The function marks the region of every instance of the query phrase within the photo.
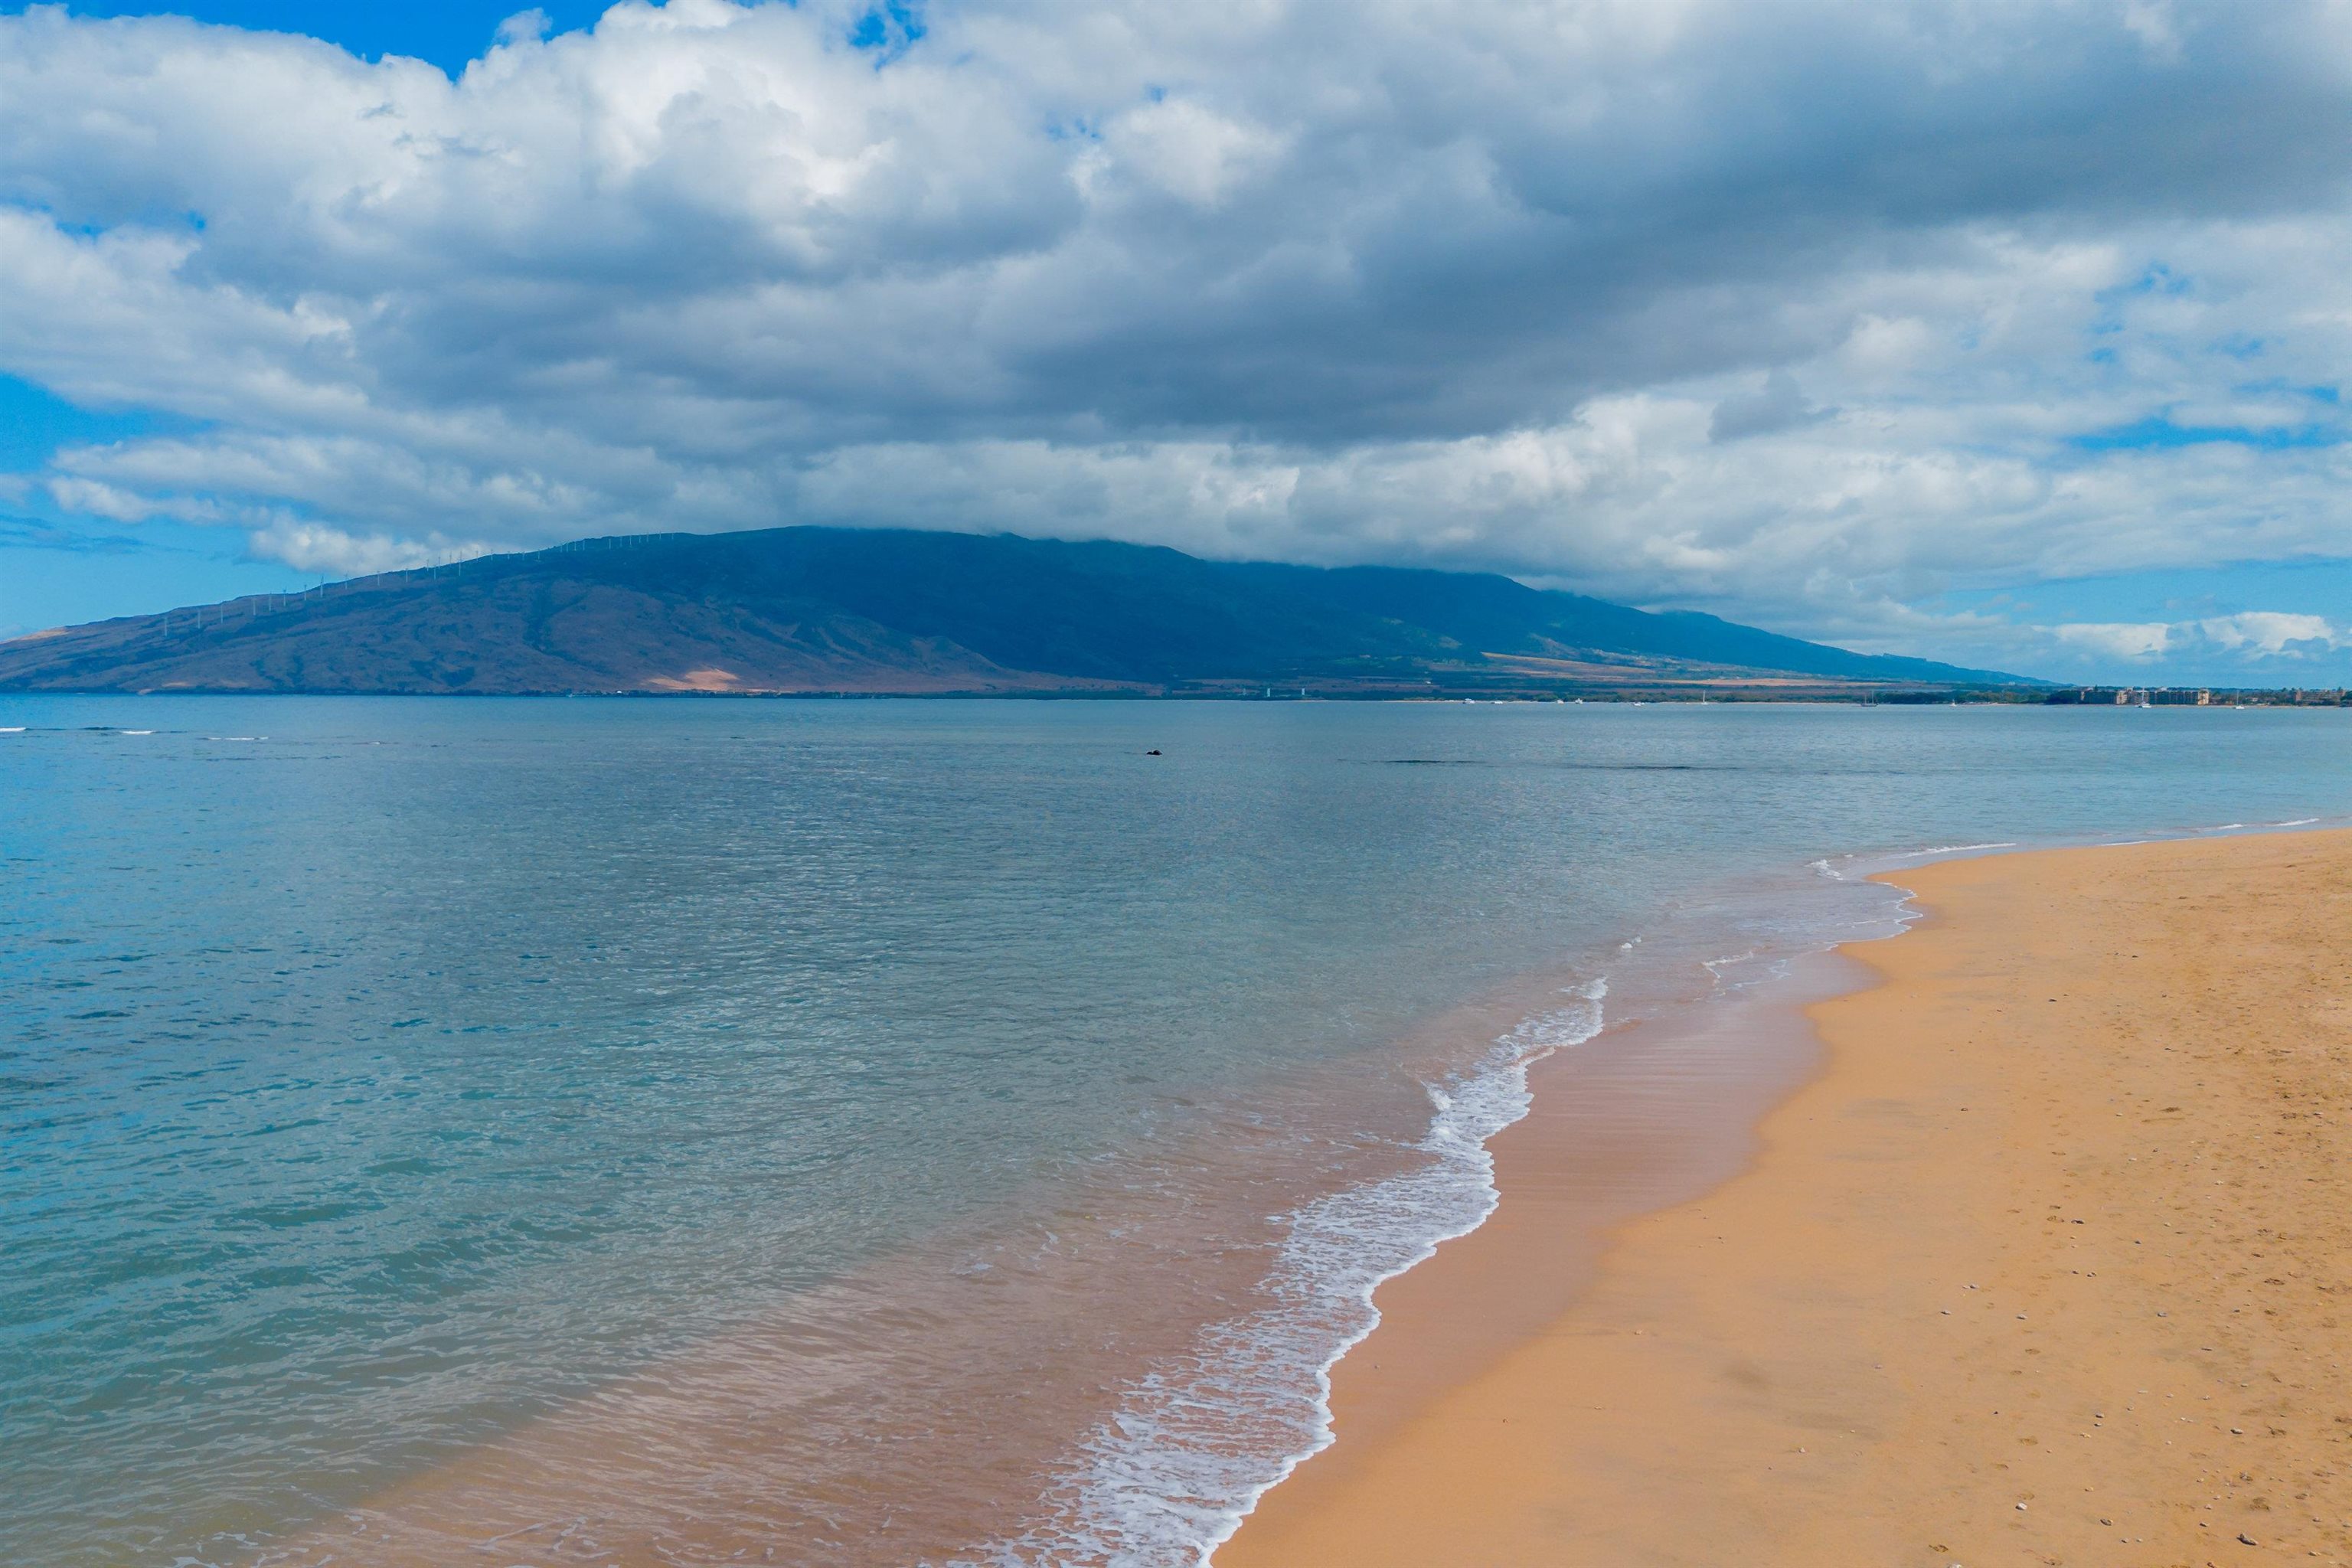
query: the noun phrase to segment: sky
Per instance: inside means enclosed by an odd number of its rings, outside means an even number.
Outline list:
[[[1811,0],[1268,0],[548,5],[223,3],[152,16],[135,5],[36,5],[0,12],[0,635],[589,535],[826,522],[1134,539],[1220,557],[1486,569],[1648,606],[1692,607],[1810,638],[2074,680],[2335,686],[2352,677],[2352,4]]]

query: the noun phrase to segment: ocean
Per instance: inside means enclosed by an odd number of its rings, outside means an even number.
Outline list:
[[[1897,896],[1860,873],[1913,856],[2352,818],[2352,716],[2330,710],[14,696],[0,710],[0,1562],[79,1565],[402,1563],[1199,1564],[1286,1468],[1328,1440],[1325,1373],[1372,1321],[1371,1287],[1483,1219],[1496,1201],[1485,1140],[1526,1110],[1528,1064],[1903,918]]]

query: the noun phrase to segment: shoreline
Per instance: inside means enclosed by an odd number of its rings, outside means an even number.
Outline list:
[[[1633,1018],[1517,1065],[1525,1110],[1486,1139],[1493,1198],[1475,1225],[1433,1242],[1420,1261],[1379,1280],[1370,1308],[1376,1321],[1325,1367],[1326,1441],[1290,1460],[1235,1525],[1239,1536],[1268,1499],[1323,1489],[1328,1472],[1348,1468],[1359,1445],[1380,1443],[1444,1394],[1570,1309],[1597,1278],[1607,1241],[1618,1226],[1705,1194],[1734,1175],[1751,1153],[1756,1123],[1818,1067],[1818,1051],[1797,1010],[1813,998],[1839,994],[1864,982],[1831,948],[1801,948],[1759,957],[1780,970],[1749,994],[1656,997]],[[1412,1341],[1403,1356],[1381,1359],[1397,1338]],[[1454,1310],[1465,1293],[1480,1303],[1473,1315]],[[1225,1563],[1231,1535],[1215,1543],[1214,1562]]]
[[[1361,1460],[1576,1309],[1603,1278],[1602,1253],[1624,1226],[1716,1191],[1752,1160],[1763,1120],[1815,1078],[1823,1052],[1801,1009],[1868,984],[1866,967],[1843,950],[1906,929],[1892,875],[1864,879],[1818,861],[1813,868],[1849,896],[1752,945],[1766,885],[1718,887],[1705,919],[1633,940],[1591,982],[1559,985],[1568,972],[1522,979],[1426,1026],[1431,1041],[1478,1035],[1507,1017],[1519,1020],[1493,1041],[1487,1065],[1448,1084],[1462,1104],[1445,1104],[1418,1148],[1439,1158],[1445,1207],[1460,1204],[1466,1164],[1486,1163],[1484,1212],[1446,1220],[1416,1252],[1367,1270],[1360,1237],[1344,1215],[1321,1228],[1355,1258],[1335,1277],[1328,1262],[1286,1275],[1352,1318],[1356,1300],[1371,1323],[1336,1344],[1320,1370],[1322,1432],[1261,1479],[1218,1472],[1232,1431],[1202,1418],[1232,1379],[1276,1369],[1230,1352],[1247,1318],[1207,1320],[1218,1352],[1196,1341],[1171,1363],[1202,1375],[1171,1377],[1166,1355],[1125,1386],[1105,1421],[1039,1477],[1046,1508],[940,1561],[1086,1561],[1189,1542],[1187,1561],[1244,1562],[1269,1519],[1341,1493]],[[257,1561],[460,1561],[491,1537],[518,1548],[589,1509],[606,1541],[689,1542],[715,1549],[756,1530],[797,1530],[773,1485],[718,1491],[681,1511],[646,1509],[652,1472],[628,1460],[635,1504],[614,1512],[582,1491],[584,1464],[603,1472],[638,1443],[628,1411],[647,1392],[673,1409],[774,1402],[800,1375],[773,1358],[784,1345],[775,1330],[713,1344],[404,1479],[327,1515]],[[1308,1210],[1372,1204],[1389,1226],[1402,1175],[1327,1192]],[[902,1562],[908,1541],[831,1542],[844,1562]],[[882,1489],[858,1489],[885,1534],[914,1524]],[[680,1427],[660,1421],[671,1457],[719,1431],[707,1421]],[[1538,1050],[1504,1048],[1538,1024],[1565,1028]],[[1595,1032],[1580,1017],[1607,994],[1607,1012],[1630,1011]],[[1021,1475],[997,1475],[994,1504],[1028,1489]],[[1957,843],[1912,854],[1949,854],[2009,847]],[[848,1495],[834,1488],[827,1523],[839,1524]]]
[[[1896,929],[1896,898],[1832,876],[1819,884],[1822,905],[1759,939],[1758,918],[1779,920],[1811,879],[1718,886],[1703,918],[1619,944],[1613,955],[1515,978],[1416,1026],[1413,1049],[1385,1070],[1436,1101],[1405,1165],[1313,1194],[1297,1211],[1255,1308],[1202,1318],[1197,1333],[1119,1373],[1112,1399],[1034,1478],[999,1474],[998,1501],[1035,1491],[1043,1510],[999,1520],[959,1551],[934,1536],[924,1562],[1087,1562],[1139,1551],[1149,1562],[1178,1549],[1192,1562],[1221,1549],[1271,1490],[1330,1445],[1334,1411],[1353,1436],[1379,1413],[1353,1400],[1344,1368],[1391,1302],[1438,1255],[1492,1227],[1525,1118],[1566,1109],[1606,1146],[1592,1156],[1614,1184],[1579,1198],[1578,1229],[1596,1242],[1612,1221],[1670,1203],[1729,1173],[1718,1156],[1811,1067],[1811,1041],[1788,1030],[1774,1051],[1758,1051],[1752,1025],[1790,1011],[1789,965],[1811,994],[1852,984],[1820,979],[1840,931]],[[636,1406],[654,1393],[660,1446],[683,1470],[703,1469],[717,1426],[676,1416],[704,1405],[725,1412],[761,1384],[772,1425],[788,1435],[798,1420],[797,1375],[776,1353],[810,1329],[779,1322],[685,1352],[327,1510],[257,1563],[459,1561],[491,1538],[517,1550],[565,1522],[592,1521],[605,1542],[686,1542],[709,1551],[751,1539],[744,1526],[797,1529],[788,1489],[713,1494],[681,1511],[656,1505],[663,1489],[631,1454],[646,1446]],[[842,1563],[906,1562],[912,1510],[892,1504],[890,1489],[833,1489],[828,1512]],[[878,1270],[898,1282],[866,1285],[892,1300],[933,1298],[919,1278],[929,1246]],[[1590,1258],[1562,1254],[1543,1284],[1564,1299],[1589,1280]],[[581,1489],[586,1472],[614,1468],[596,1490],[635,1500],[620,1509]],[[1467,1335],[1454,1349],[1469,1356],[1496,1348],[1492,1336]],[[1003,1358],[974,1340],[968,1349],[982,1363]],[[763,1452],[738,1454],[730,1465],[764,1465]]]
[[[1601,1152],[1571,1148],[1558,1081],[1538,1083],[1534,1112],[1494,1141],[1502,1203],[1485,1226],[1381,1289],[1381,1322],[1334,1374],[1337,1441],[1270,1491],[1214,1559],[1220,1568],[1427,1563],[2252,1562],[2277,1548],[2352,1562],[2352,1484],[2327,1400],[2348,1392],[2326,1313],[2328,1258],[2351,1255],[2352,1179],[2306,1150],[2291,1219],[2246,1208],[2241,1234],[2298,1248],[2311,1274],[2263,1275],[2318,1289],[2287,1307],[2201,1300],[2190,1278],[2194,1237],[2165,1228],[2141,1168],[2211,1160],[2222,1120],[2249,1140],[2271,1134],[2273,1060],[2245,1041],[2291,1037],[2304,1008],[2352,1026],[2352,1004],[2312,976],[2352,950],[2352,935],[2296,934],[2286,894],[2352,900],[2352,833],[2341,829],[2024,851],[1877,874],[1914,892],[1921,917],[1895,939],[1847,944],[1830,960],[1871,981],[1787,1016],[1818,1036],[1816,1060],[1747,1116],[1716,1178],[1589,1229]],[[2307,1068],[2312,1134],[2340,1156],[2352,1079],[2341,1049]],[[2173,1420],[2202,1445],[2269,1436],[2274,1475],[2161,1428],[2158,1415],[2222,1408],[2236,1394],[2235,1424]],[[2257,1377],[2277,1378],[2299,1413],[2283,1431],[2246,1403]],[[2244,1378],[2212,1376],[2251,1309],[2279,1342],[2241,1334]],[[2161,1085],[2169,1106],[2154,1133],[2116,1105]],[[2231,938],[2304,978],[2298,990],[2231,956]],[[2056,1260],[2099,1242],[2109,1286]],[[2189,1120],[2195,1074],[2221,1075],[2199,1121]],[[2151,959],[2181,984],[2146,995]],[[2064,1233],[2032,1218],[2052,1197]],[[2202,1044],[2149,1047],[2150,1030]],[[2012,1377],[2008,1401],[1979,1396]]]

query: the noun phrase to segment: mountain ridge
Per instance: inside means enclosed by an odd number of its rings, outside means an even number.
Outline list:
[[[0,644],[0,689],[386,693],[728,692],[933,695],[1221,695],[1279,686],[1333,695],[1558,694],[1621,689],[1751,689],[1755,695],[1826,687],[2038,685],[2028,678],[1817,645],[1691,611],[1648,612],[1492,574],[1387,566],[1327,567],[1204,560],[1162,546],[978,534],[799,526],[733,533],[619,536],[358,579],[295,595],[265,595],[45,632]]]

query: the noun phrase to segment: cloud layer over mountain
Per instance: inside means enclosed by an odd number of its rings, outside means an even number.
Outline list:
[[[866,521],[1150,540],[1211,554],[1486,566],[1636,601],[1706,606],[1805,635],[1982,661],[2038,647],[2149,658],[2188,637],[2095,621],[2034,634],[1936,595],[2164,567],[2352,556],[2352,427],[2340,392],[2352,353],[2352,5],[2313,0],[2260,5],[1621,3],[934,5],[926,10],[628,0],[589,32],[544,37],[530,16],[455,81],[427,64],[170,18],[93,23],[46,7],[0,20],[0,368],[85,405],[169,416],[149,435],[63,450],[31,482],[50,504],[118,526],[160,516],[226,524],[293,564],[345,572],[603,532]],[[2274,637],[2253,611],[2237,631],[2194,616],[2213,652],[2273,665],[2352,647],[2345,617]]]

